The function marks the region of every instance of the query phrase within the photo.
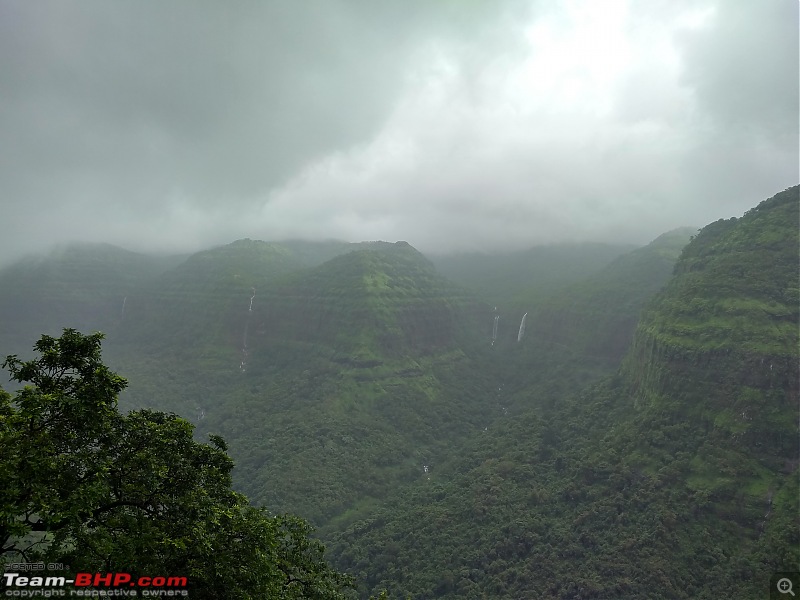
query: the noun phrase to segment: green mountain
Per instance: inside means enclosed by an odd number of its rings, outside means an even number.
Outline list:
[[[358,575],[362,598],[387,587],[395,598],[675,598],[760,597],[773,571],[798,569],[798,271],[798,188],[791,188],[738,218],[668,233],[642,248],[594,245],[541,248],[502,257],[467,256],[428,259],[406,243],[272,242],[241,240],[179,259],[154,259],[112,247],[83,247],[0,271],[0,339],[11,353],[26,349],[42,333],[69,326],[107,332],[104,354],[109,365],[131,381],[121,400],[123,408],[148,407],[177,412],[195,423],[198,438],[220,433],[229,444],[236,488],[272,511],[296,513],[314,522],[338,567]]]
[[[800,291],[798,287],[798,188],[794,187],[766,201],[739,218],[716,222],[703,229],[686,249],[664,294],[659,295],[640,320],[633,348],[624,365],[624,372],[631,383],[631,393],[641,410],[675,415],[701,425],[713,441],[726,445],[727,460],[737,467],[731,474],[715,473],[702,464],[691,470],[692,483],[712,493],[744,485],[760,493],[773,487],[774,474],[797,460],[798,350],[798,313],[800,309]]]
[[[88,331],[103,330],[112,339],[110,346],[139,337],[170,338],[177,344],[186,344],[180,330],[206,330],[226,304],[239,294],[249,299],[253,286],[264,286],[282,274],[317,265],[361,246],[342,242],[316,242],[294,241],[271,243],[246,239],[191,255],[152,256],[128,251],[110,244],[73,243],[60,247],[46,255],[26,258],[0,271],[0,315],[7,316],[0,321],[0,345],[10,352],[26,347],[42,333],[57,334],[66,326]]]
[[[428,260],[404,241],[396,244],[376,243],[338,257],[310,271],[300,273],[269,289],[258,301],[253,319],[255,334],[253,344],[262,348],[285,342],[311,344],[318,348],[323,345],[333,353],[333,360],[354,367],[376,367],[388,360],[414,357],[456,348],[457,314],[477,308],[477,303],[436,272]]]
[[[120,321],[127,298],[138,288],[172,266],[180,259],[173,257],[153,257],[132,252],[107,244],[71,244],[53,251],[48,256],[27,258],[0,271],[0,349],[2,355],[25,351],[41,333],[59,334],[63,327],[72,327],[87,330],[113,330]]]
[[[527,326],[528,334],[551,346],[555,350],[566,350],[582,363],[593,362],[605,367],[616,368],[630,345],[642,309],[647,301],[666,284],[683,249],[697,230],[692,228],[680,228],[662,235],[646,246],[619,256],[598,272],[568,286],[533,306]]]
[[[246,309],[254,290],[269,284],[279,277],[304,267],[303,263],[290,251],[277,244],[244,239],[227,245],[196,253],[174,268],[161,274],[156,280],[136,291],[128,300],[125,321],[120,333],[121,341],[125,343],[144,343],[151,349],[161,347],[174,351],[178,347],[183,354],[189,349],[195,355],[214,353],[225,339],[233,345],[239,336],[236,314],[241,312],[241,304]]]
[[[384,336],[381,343],[386,351],[393,335],[408,335],[414,312],[426,298],[438,297],[454,287],[436,274],[428,261],[407,244],[369,243],[361,244],[288,242],[274,243],[245,239],[227,245],[197,253],[129,298],[122,340],[145,342],[152,348],[152,340],[159,339],[171,349],[179,348],[184,355],[189,348],[197,356],[213,355],[223,346],[231,352],[241,352],[245,345],[258,345],[268,329],[270,342],[306,342],[332,347],[344,352],[370,348],[369,340],[358,341],[352,333],[354,327],[359,328],[361,336]],[[425,345],[419,333],[406,341]],[[323,265],[310,266],[328,255],[335,255]],[[395,314],[389,307],[400,303],[404,306]],[[435,309],[431,304],[423,309],[426,314]]]
[[[363,584],[362,594],[388,586],[398,597],[429,598],[666,598],[767,597],[771,573],[798,570],[800,564],[797,383],[798,379],[797,308],[798,190],[797,186],[765,202],[741,218],[715,223],[703,229],[683,251],[672,279],[647,308],[636,331],[634,344],[618,374],[580,393],[551,400],[531,396],[529,410],[499,421],[481,434],[466,440],[429,477],[400,491],[372,515],[331,538],[330,548],[339,566],[357,574]]]
[[[467,390],[471,361],[462,348],[475,337],[473,314],[482,307],[435,272],[428,260],[406,243],[368,245],[315,268],[294,273],[254,296],[251,313],[247,306],[240,331],[247,331],[247,350],[228,392],[201,407],[205,426],[231,439],[231,450],[237,461],[237,480],[244,491],[274,509],[298,511],[318,524],[345,519],[370,509],[393,488],[417,477],[424,461],[443,447],[445,441],[475,428],[484,411],[476,400],[489,383]]]

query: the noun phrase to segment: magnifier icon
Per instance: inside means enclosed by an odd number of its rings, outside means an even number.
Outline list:
[[[793,585],[791,580],[787,578],[782,578],[777,581],[776,587],[780,594],[789,594],[794,597],[795,595],[792,589]]]

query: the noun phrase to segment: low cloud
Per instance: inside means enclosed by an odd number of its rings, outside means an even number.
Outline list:
[[[645,3],[632,1],[540,3],[321,2],[299,3],[277,0],[258,4],[54,2],[7,1],[0,6],[0,87],[3,91],[0,122],[5,134],[0,172],[0,261],[64,240],[111,241],[134,249],[191,250],[240,238],[405,239],[425,251],[496,250],[576,240],[646,242],[666,230],[741,214],[759,201],[798,182],[797,4],[778,2]]]

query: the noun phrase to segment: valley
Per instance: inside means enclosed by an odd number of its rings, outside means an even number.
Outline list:
[[[245,239],[187,256],[145,256],[110,246],[74,246],[0,270],[0,355],[25,354],[41,333],[57,335],[63,327],[104,332],[103,357],[108,365],[130,382],[119,403],[124,410],[150,408],[176,413],[194,425],[196,440],[222,435],[234,462],[234,488],[274,514],[293,513],[312,522],[334,568],[356,575],[358,598],[388,591],[391,598],[700,598],[764,596],[772,572],[800,570],[798,451],[798,188],[793,186],[736,218],[665,233],[646,246],[583,244],[538,247],[508,255],[425,256],[405,242],[269,242]]]

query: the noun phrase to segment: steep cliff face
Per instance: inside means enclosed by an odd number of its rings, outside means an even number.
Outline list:
[[[342,567],[365,573],[369,594],[393,581],[400,593],[427,597],[602,598],[754,598],[766,595],[770,573],[797,570],[800,560],[800,522],[798,474],[798,188],[792,188],[759,205],[741,218],[717,222],[703,229],[683,250],[672,277],[645,309],[620,372],[574,395],[555,393],[551,404],[530,386],[520,392],[531,396],[528,410],[519,405],[509,415],[461,444],[449,463],[438,468],[431,480],[403,493],[367,518],[332,537],[333,552]],[[567,321],[549,330],[552,336],[574,335]],[[542,336],[548,329],[534,320],[529,326]],[[536,378],[554,377],[540,366]],[[397,571],[409,574],[398,582]]]
[[[630,381],[635,400],[641,409],[666,412],[678,419],[695,419],[716,435],[734,440],[739,446],[753,448],[765,460],[795,460],[797,456],[798,345],[798,187],[793,187],[756,206],[741,218],[715,222],[701,230],[683,252],[672,279],[644,313],[635,335],[633,347],[623,369]]]

